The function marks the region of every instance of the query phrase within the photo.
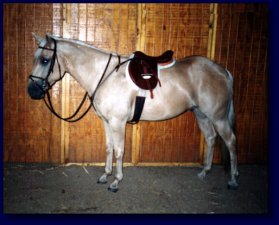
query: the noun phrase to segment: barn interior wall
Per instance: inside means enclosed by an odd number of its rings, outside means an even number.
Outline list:
[[[175,59],[190,55],[208,55],[208,43],[211,37],[211,25],[210,20],[212,13],[216,14],[217,26],[214,48],[214,60],[228,68],[234,76],[234,96],[236,117],[237,149],[240,163],[264,163],[267,158],[267,90],[267,8],[265,4],[218,4],[217,11],[211,11],[211,4],[189,4],[4,4],[4,19],[3,23],[4,35],[3,85],[4,115],[3,140],[3,161],[8,162],[105,162],[105,137],[102,122],[92,111],[82,121],[70,125],[60,121],[50,114],[42,101],[31,100],[26,91],[27,77],[31,73],[33,56],[36,46],[30,32],[35,32],[43,36],[47,32],[62,36],[78,39],[103,49],[127,55],[136,50],[140,50],[152,55],[158,55],[169,48],[175,51]],[[140,122],[137,126],[127,125],[124,162],[143,163],[198,163],[202,161],[203,149],[201,143],[200,133],[193,114],[187,113],[174,119],[155,123],[149,122]],[[51,93],[55,108],[60,113],[69,114],[76,109],[84,93],[76,81],[68,76],[64,81],[56,84]],[[215,162],[220,162],[220,156],[216,150]]]
[[[267,83],[268,67],[267,63],[268,35],[267,4],[219,4],[218,16],[223,19],[218,20],[216,43],[215,60],[230,70],[234,78],[234,99],[236,119],[235,129],[237,137],[237,146],[238,158],[240,163],[253,163],[266,162],[267,158],[267,126],[268,122],[267,103]]]
[[[3,48],[3,118],[4,122],[3,133],[3,160],[6,162],[60,162],[60,121],[54,119],[44,105],[43,101],[37,101],[31,100],[27,93],[27,80],[32,68],[33,56],[36,45],[32,38],[31,32],[43,33],[42,31],[52,33],[52,24],[53,10],[51,4],[4,4],[3,9],[4,13],[3,18]],[[60,106],[59,98],[61,91],[59,84],[53,88],[52,94],[54,101],[54,105],[58,111]]]

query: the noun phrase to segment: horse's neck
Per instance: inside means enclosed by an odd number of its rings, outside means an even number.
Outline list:
[[[109,59],[109,54],[100,51],[96,49],[85,46],[80,45],[69,42],[64,42],[65,48],[61,47],[61,51],[66,62],[65,68],[76,81],[87,91],[89,95],[92,95],[105,69]],[[107,75],[113,68],[113,67],[117,65],[117,57],[112,57],[111,61],[106,73]]]

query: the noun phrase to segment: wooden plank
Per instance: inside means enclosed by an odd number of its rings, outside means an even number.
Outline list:
[[[67,163],[69,159],[69,124],[61,119],[61,163]],[[62,117],[66,117],[69,116],[69,96],[70,90],[69,92],[70,84],[70,78],[68,74],[66,74],[62,80],[62,103],[61,101],[62,107]],[[71,20],[71,4],[63,4],[63,18],[65,18],[63,21],[63,29],[62,34],[63,32],[63,37],[68,38],[70,37],[69,29],[69,25]]]
[[[146,29],[146,4],[138,4],[138,9],[137,26],[137,33],[136,50],[140,51],[144,51],[144,45],[146,32],[145,27]],[[132,154],[132,163],[136,165],[139,161],[140,157],[140,145],[141,131],[141,127],[140,123],[138,123],[132,126],[132,149],[131,147]]]
[[[135,124],[134,126],[133,124],[132,131],[132,150],[131,148],[132,154],[132,160],[131,160],[134,165],[135,165],[139,162],[140,154],[140,128],[141,130],[140,124]]]
[[[3,107],[3,119],[3,134],[4,132],[3,139],[3,161],[6,162],[9,160],[10,144],[9,139],[10,141],[10,139],[7,134],[9,133],[9,124],[7,121],[11,120],[10,119],[9,106],[10,104],[7,97],[9,94],[10,89],[9,88],[9,63],[10,59],[9,54],[10,51],[9,46],[9,33],[10,23],[9,25],[10,16],[9,5],[4,3],[3,8],[3,31],[4,29],[3,36],[3,88]]]
[[[138,33],[137,40],[136,49],[140,51],[145,51],[146,33],[146,15],[147,11],[146,6],[147,8],[146,4],[138,4],[138,16],[137,20],[138,26]]]
[[[51,120],[51,131],[52,139],[50,148],[51,150],[51,162],[57,163],[61,163],[61,130],[61,122],[56,116],[52,115]],[[52,4],[52,20],[50,25],[52,26],[52,34],[58,36],[62,36],[63,32],[63,21],[61,16],[63,12],[63,5],[58,3],[56,4]],[[51,94],[52,96],[52,102],[55,109],[59,114],[61,114],[62,86],[62,82],[57,82],[52,88]]]

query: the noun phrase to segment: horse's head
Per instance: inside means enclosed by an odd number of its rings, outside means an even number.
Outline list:
[[[35,53],[33,63],[33,67],[31,75],[29,76],[28,85],[28,93],[32,99],[40,99],[44,98],[45,93],[51,88],[54,83],[62,78],[60,67],[57,57],[57,51],[56,40],[52,37],[47,34],[45,39],[36,35],[36,34],[32,33],[34,38],[38,44],[38,48]]]

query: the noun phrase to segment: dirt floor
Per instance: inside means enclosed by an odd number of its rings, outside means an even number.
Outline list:
[[[243,165],[239,166],[240,175],[239,180],[240,185],[238,190],[227,190],[228,175],[224,173],[223,167],[215,165],[205,180],[200,180],[197,175],[201,168],[177,167],[124,167],[124,178],[117,193],[107,191],[108,184],[97,184],[97,179],[103,173],[104,167],[78,166],[59,166],[35,164],[31,165],[13,164],[6,165],[4,167],[3,189],[4,195],[4,213],[54,213],[58,214],[63,213],[205,213],[209,214],[224,213],[243,213],[262,214],[268,212],[268,186],[267,167],[260,165]],[[114,180],[112,175],[110,181]]]

